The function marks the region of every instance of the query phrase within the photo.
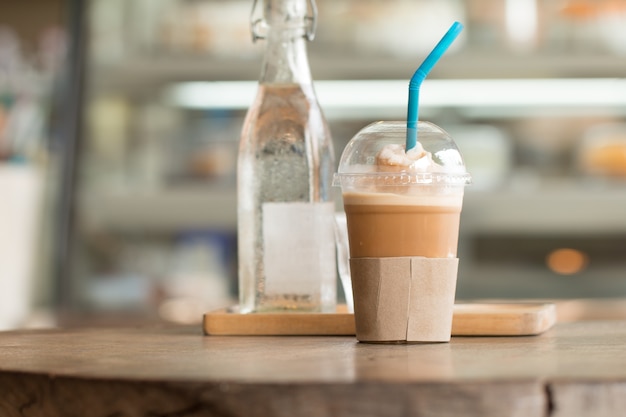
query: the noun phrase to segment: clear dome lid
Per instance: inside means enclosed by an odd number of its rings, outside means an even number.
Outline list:
[[[418,122],[418,147],[422,146],[426,156],[414,165],[408,166],[401,164],[379,165],[379,155],[382,149],[392,147],[401,148],[401,153],[405,155],[404,148],[406,140],[406,123],[398,121],[383,121],[373,123],[365,127],[354,136],[343,151],[339,164],[338,171],[334,177],[333,185],[345,187],[353,186],[366,182],[372,185],[434,184],[463,185],[471,183],[471,176],[467,171],[461,154],[454,141],[449,134],[438,126],[428,122]]]

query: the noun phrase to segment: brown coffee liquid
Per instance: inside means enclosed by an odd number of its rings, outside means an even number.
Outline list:
[[[380,204],[345,204],[349,238],[350,254],[351,258],[364,257],[385,257],[420,256],[438,258],[456,257],[458,240],[461,207],[455,206],[388,205]]]

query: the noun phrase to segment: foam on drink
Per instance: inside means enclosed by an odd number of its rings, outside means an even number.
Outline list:
[[[384,146],[378,153],[376,157],[376,165],[379,172],[398,172],[402,171],[417,172],[434,172],[439,171],[443,167],[437,164],[433,161],[431,153],[425,151],[422,145],[418,142],[416,146],[407,152],[405,150],[405,146],[401,144],[389,144]]]
[[[389,205],[430,205],[456,207],[461,208],[463,195],[462,190],[447,190],[455,192],[442,193],[444,192],[433,193],[432,185],[405,187],[388,187],[402,182],[402,177],[391,177],[386,180],[386,185],[376,187],[375,192],[347,192],[343,193],[344,201],[348,204]],[[373,172],[389,172],[413,174],[418,173],[428,173],[447,172],[446,167],[436,163],[433,159],[431,153],[424,150],[423,146],[418,142],[414,148],[405,153],[404,144],[387,144],[376,154],[376,165],[371,168],[364,167],[365,171],[369,169]]]

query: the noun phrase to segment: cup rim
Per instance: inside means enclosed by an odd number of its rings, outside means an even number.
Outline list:
[[[421,185],[429,185],[433,186],[438,185],[463,186],[471,184],[471,176],[468,172],[450,173],[439,173],[435,172],[417,173],[399,172],[401,173],[379,172],[372,172],[368,173],[335,173],[333,179],[332,185],[338,187],[351,187],[364,185],[367,186],[386,187],[387,186],[391,187]]]

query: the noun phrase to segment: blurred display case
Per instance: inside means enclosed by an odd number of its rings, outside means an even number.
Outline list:
[[[620,1],[546,0],[395,0],[316,0],[319,12],[317,38],[309,46],[310,62],[320,101],[330,122],[338,157],[348,140],[362,127],[373,120],[405,120],[408,78],[454,19],[463,22],[466,30],[426,80],[421,92],[420,117],[443,126],[457,139],[475,183],[467,191],[462,222],[458,298],[615,296],[625,294],[626,186],[624,158],[616,157],[614,148],[596,148],[603,126],[620,126],[626,122],[626,81],[621,78],[626,60],[626,4]],[[248,29],[252,2],[239,0],[90,0],[89,5],[89,36],[84,142],[81,150],[76,204],[75,247],[68,287],[73,308],[89,311],[125,310],[143,314],[157,314],[175,321],[198,320],[206,309],[233,303],[236,295],[236,231],[235,166],[240,127],[256,88],[263,43],[253,44]],[[612,129],[611,138],[622,147],[624,129]],[[574,257],[554,258],[560,249],[573,249]],[[599,165],[613,165],[610,171],[595,168]]]

